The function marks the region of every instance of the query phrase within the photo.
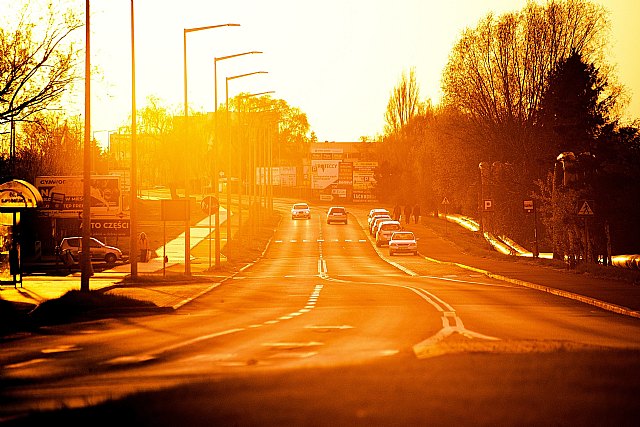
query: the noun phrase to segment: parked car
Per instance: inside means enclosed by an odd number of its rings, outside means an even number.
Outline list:
[[[368,217],[367,219],[368,225],[369,227],[374,216],[379,215],[385,214],[390,216],[390,212],[387,209],[383,208],[374,208],[369,211]]]
[[[334,206],[329,208],[326,219],[328,225],[334,222],[341,222],[347,225],[348,221],[347,216],[347,212],[345,208],[341,206]]]
[[[410,253],[417,256],[418,252],[417,241],[414,234],[409,231],[400,231],[392,233],[389,243],[389,255],[392,256],[398,253]]]
[[[369,231],[370,235],[375,237],[375,233],[377,229],[378,224],[382,221],[387,221],[392,220],[391,216],[390,215],[382,214],[383,215],[378,215],[374,216],[371,223],[369,227]]]
[[[115,265],[116,261],[122,260],[122,251],[115,247],[106,245],[99,240],[91,237],[90,248],[91,259],[94,261],[103,261],[110,266]],[[58,250],[61,255],[64,255],[68,250],[70,254],[76,261],[80,258],[82,237],[67,237],[62,240]]]
[[[291,218],[294,219],[302,218],[306,219],[310,219],[310,209],[307,203],[297,203],[292,206],[291,211]]]
[[[376,236],[376,246],[380,247],[388,244],[392,234],[397,231],[402,231],[402,226],[399,221],[391,220],[389,221],[381,221],[377,227]]]

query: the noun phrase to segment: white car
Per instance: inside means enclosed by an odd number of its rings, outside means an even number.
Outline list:
[[[389,255],[392,256],[398,253],[410,253],[414,255],[418,255],[418,250],[417,241],[414,234],[409,231],[398,231],[400,232],[395,232],[391,235],[391,239],[389,241]]]
[[[388,244],[392,234],[397,231],[402,231],[402,226],[399,221],[390,220],[388,221],[381,221],[377,227],[376,236],[376,246],[380,247]]]
[[[302,218],[306,219],[310,219],[310,210],[309,206],[305,203],[297,203],[292,206],[291,211],[291,218],[294,219]]]
[[[106,245],[98,239],[91,237],[90,244],[90,249],[91,259],[94,261],[104,261],[107,265],[114,266],[117,260],[122,260],[122,254],[121,250],[115,247]],[[59,247],[59,253],[63,254],[68,250],[75,260],[78,260],[81,253],[82,239],[81,237],[68,237],[63,239]]]
[[[391,215],[384,214],[380,214],[373,217],[370,225],[369,226],[369,231],[370,235],[375,237],[375,233],[377,229],[378,224],[382,221],[388,221],[393,219],[389,216]]]
[[[374,216],[379,215],[385,214],[390,216],[390,212],[386,209],[382,208],[374,208],[369,211],[368,217],[367,219],[369,227]]]

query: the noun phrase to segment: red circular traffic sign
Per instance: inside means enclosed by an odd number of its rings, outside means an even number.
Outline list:
[[[207,214],[210,212],[218,213],[217,212],[219,208],[219,202],[217,198],[213,196],[207,196],[205,197],[204,197],[201,203],[201,207],[203,211]]]

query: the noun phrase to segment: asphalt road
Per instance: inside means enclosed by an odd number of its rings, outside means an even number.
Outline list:
[[[447,265],[434,266],[417,256],[387,257],[385,248],[376,248],[356,222],[327,225],[320,210],[313,210],[311,220],[283,220],[264,259],[172,314],[105,320],[50,328],[47,333],[3,344],[0,354],[2,373],[0,416],[9,425],[33,425],[43,421],[79,425],[112,425],[117,422],[140,425],[491,425],[611,425],[636,425],[640,417],[637,401],[640,390],[640,321],[586,305],[493,279]]]

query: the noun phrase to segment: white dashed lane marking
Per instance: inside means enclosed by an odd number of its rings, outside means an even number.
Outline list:
[[[196,337],[158,350],[152,353],[145,353],[141,354],[117,357],[103,362],[103,364],[112,365],[132,364],[144,362],[155,359],[171,351],[207,340],[248,330],[276,324],[280,322],[295,318],[314,309],[323,286],[322,284],[317,284],[309,297],[305,307],[297,311],[276,319],[268,320],[260,324],[252,324],[242,327],[213,333]],[[49,352],[74,351],[78,349],[70,345],[69,347],[60,347],[52,349],[48,349],[44,352]],[[311,345],[321,345],[321,343],[311,343]],[[296,347],[301,347],[297,343]],[[306,342],[305,346],[310,344]]]
[[[304,239],[300,240],[296,239],[291,239],[286,241],[282,240],[274,240],[274,243],[278,244],[287,243],[322,243],[328,240],[322,239],[318,239],[314,240]],[[329,242],[336,243],[341,243],[339,242],[348,243],[367,243],[367,240],[363,239],[354,240],[352,239],[346,239],[342,240],[338,239],[333,239]]]

